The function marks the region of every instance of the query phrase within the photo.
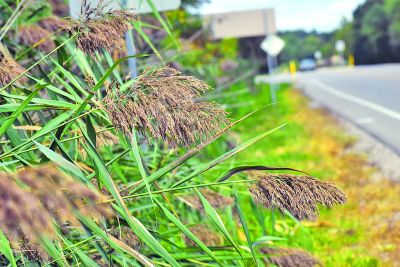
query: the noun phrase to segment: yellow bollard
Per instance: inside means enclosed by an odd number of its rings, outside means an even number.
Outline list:
[[[289,70],[291,75],[295,75],[297,70],[295,61],[293,60],[289,62]]]
[[[350,54],[348,58],[348,65],[352,67],[355,66],[355,59],[353,54]]]

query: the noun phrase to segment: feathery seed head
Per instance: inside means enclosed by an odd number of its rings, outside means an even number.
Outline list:
[[[76,181],[71,177],[60,172],[57,168],[52,165],[46,165],[36,168],[38,169],[27,168],[14,174],[0,174],[0,227],[9,238],[13,240],[28,240],[34,244],[41,236],[45,235],[51,237],[55,234],[52,221],[56,220],[60,223],[67,221],[72,223],[77,222],[73,212],[78,212],[83,215],[98,218],[104,215],[110,215],[108,208],[96,203],[103,200],[102,196],[81,183]]]
[[[26,256],[28,260],[33,261],[44,261],[46,262],[50,260],[49,255],[47,255],[45,251],[37,244],[30,242],[28,238],[27,239],[26,237],[16,241],[12,241],[11,245],[15,252],[20,253],[21,253]]]
[[[54,230],[52,226],[52,218],[50,215],[41,204],[39,200],[16,184],[12,176],[5,174],[0,174],[0,226],[3,232],[11,239],[28,238],[34,241],[41,235],[47,235],[51,236],[54,234]]]
[[[96,203],[103,201],[103,196],[81,183],[76,181],[71,177],[60,172],[58,169],[51,165],[46,165],[35,169],[29,168],[18,173],[18,178],[30,188],[30,193],[40,200],[46,209],[54,215],[59,221],[63,222],[67,221],[75,223],[76,219],[73,213],[75,210],[86,216],[100,217],[107,214],[108,210],[105,206],[99,205]]]
[[[55,16],[51,16],[39,21],[38,25],[44,29],[50,32],[55,32],[59,30],[66,30],[70,28],[71,22],[68,20]]]
[[[204,190],[200,190],[203,195],[207,200],[214,208],[221,209],[225,208],[232,205],[234,201],[233,198],[222,195],[219,193],[212,190],[206,189],[202,189]],[[201,201],[197,194],[193,194],[188,196],[184,198],[190,205],[191,206],[196,209],[202,212],[203,212],[204,209]]]
[[[1,55],[0,56],[0,83],[4,85],[8,84],[26,70],[21,66],[13,59],[9,57]],[[23,81],[27,79],[24,77],[22,77],[18,80]]]
[[[121,92],[118,87],[113,90],[109,88],[108,93],[104,100],[106,110],[114,126],[128,136],[131,136],[133,127],[144,136],[158,138],[168,142],[171,147],[176,147],[183,146],[188,147],[204,140],[216,133],[224,126],[228,124],[225,111],[219,106],[213,103],[205,102],[196,102],[196,98],[209,89],[208,85],[194,77],[182,75],[179,71],[169,67],[153,70],[148,69],[141,75],[137,79],[133,86],[125,92]]]
[[[51,32],[37,25],[30,25],[26,26],[21,26],[18,32],[18,39],[21,44],[28,46],[36,46],[41,50],[48,53],[48,52],[52,51],[55,47],[55,43],[51,40]]]
[[[298,249],[280,248],[263,248],[259,251],[269,257],[265,260],[266,264],[271,264],[275,265],[279,267],[288,267],[299,266],[306,267],[323,266],[319,260],[314,257],[306,251]]]
[[[207,246],[217,246],[222,244],[223,240],[220,236],[210,229],[210,227],[205,225],[194,225],[196,226],[189,227],[189,229],[195,236],[199,238],[202,243],[203,243]],[[185,243],[190,246],[194,246],[196,245],[190,238],[185,235],[184,238]]]
[[[135,18],[135,14],[129,10],[113,10],[105,11],[105,6],[101,0],[96,8],[91,8],[89,3],[85,0],[82,4],[81,11],[81,17],[77,20],[71,20],[71,24],[69,28],[69,32],[77,33],[76,42],[77,47],[85,53],[92,56],[98,51],[105,50],[110,51],[121,43],[120,41],[123,37],[125,32],[129,30],[131,25],[130,22]]]
[[[127,245],[136,250],[139,250],[141,246],[141,242],[140,240],[130,227],[123,225],[119,228],[115,227],[111,228],[109,233],[116,238],[120,240]]]
[[[307,219],[311,220],[315,218],[318,212],[318,204],[330,207],[336,204],[344,204],[347,200],[346,195],[334,185],[321,181],[309,176],[298,176],[282,174],[270,174],[266,175],[260,175],[258,183],[251,186],[249,190],[254,199],[268,208],[277,208],[283,212],[286,210],[299,220]]]

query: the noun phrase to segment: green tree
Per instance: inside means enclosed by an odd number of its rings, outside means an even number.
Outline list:
[[[385,3],[385,10],[389,19],[389,24],[388,28],[389,40],[391,45],[396,48],[400,47],[400,0],[386,0]]]
[[[358,7],[354,13],[353,31],[354,33],[354,50],[356,58],[356,62],[360,64],[382,63],[389,62],[400,62],[400,0],[367,0],[366,2]]]

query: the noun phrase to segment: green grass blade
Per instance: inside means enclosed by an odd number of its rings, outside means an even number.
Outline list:
[[[242,256],[238,246],[237,245],[227,230],[222,220],[216,211],[196,187],[196,189],[195,190],[199,197],[201,201],[204,208],[204,210],[207,215],[213,222],[220,231],[225,237],[234,247],[238,253]]]
[[[1,253],[7,258],[10,263],[12,267],[17,267],[17,264],[14,257],[13,252],[11,248],[10,244],[7,238],[1,230],[0,231],[0,253]]]
[[[117,251],[124,252],[132,256],[139,261],[145,266],[149,266],[152,267],[154,266],[149,259],[142,255],[141,254],[117,239],[113,238],[112,236],[105,232],[99,227],[91,220],[82,216],[78,215],[77,217],[90,229],[97,235],[99,236],[113,248],[117,250]]]
[[[231,124],[223,129],[208,140],[185,153],[185,154],[173,162],[163,167],[150,175],[148,178],[149,184],[155,181],[167,173],[171,171],[184,163],[197,154],[203,149],[207,146],[212,143],[219,138],[236,125],[248,118],[257,112],[269,106],[274,104],[269,104],[249,113]],[[133,188],[129,193],[134,193],[144,188],[145,184],[144,181],[138,185]]]
[[[63,253],[47,238],[46,237],[42,237],[40,241],[41,246],[45,249],[46,253],[53,259],[53,262],[55,262],[60,266],[68,266],[68,263],[67,263]]]
[[[24,100],[18,108],[18,109],[13,112],[0,127],[0,136],[2,136],[24,110],[26,107],[30,102],[38,93],[42,88],[43,90],[44,85],[40,85],[42,86],[39,86]]]
[[[82,171],[75,165],[58,154],[50,149],[46,147],[35,141],[33,141],[33,142],[44,155],[54,163],[61,167],[68,172],[72,173],[74,176],[79,178],[84,182],[86,182],[86,179]]]
[[[160,14],[160,13],[154,3],[153,0],[147,0],[148,3],[151,8],[154,15],[161,24],[164,29],[173,41],[175,46],[178,48],[179,48],[179,46],[174,35],[173,34],[171,30],[171,28],[162,17]]]
[[[165,62],[163,58],[158,50],[155,46],[150,39],[142,29],[142,25],[140,21],[135,21],[133,24],[135,29],[139,34],[146,42],[154,52],[161,61],[164,65],[165,63]]]
[[[211,161],[201,168],[195,171],[190,175],[187,177],[174,184],[172,187],[176,187],[188,181],[209,170],[222,162],[243,150],[253,144],[262,139],[268,135],[282,128],[288,124],[289,123],[285,123],[283,124],[278,126],[249,140],[245,142],[231,150]]]
[[[99,267],[99,265],[93,260],[83,251],[80,249],[78,248],[73,250],[73,253],[77,255],[82,262],[84,266],[88,266]],[[63,235],[59,234],[58,237],[59,238],[69,247],[73,247],[73,243],[64,237]]]
[[[126,221],[137,236],[153,251],[159,255],[169,263],[170,265],[178,267],[180,265],[161,244],[157,241],[140,221],[136,218],[123,211],[122,209],[115,205],[112,205]]]
[[[91,143],[86,133],[82,130],[83,135],[87,142],[87,149],[88,155],[90,155],[93,161],[95,167],[97,171],[97,177],[110,193],[118,205],[112,205],[125,220],[135,233],[151,250],[159,255],[163,258],[170,264],[173,266],[180,266],[179,264],[170,254],[150,233],[139,220],[132,216],[129,211],[123,199],[120,194],[118,189],[111,177],[102,159],[96,150]]]
[[[150,198],[152,199],[150,184],[149,184],[147,175],[144,165],[143,167],[143,162],[141,157],[140,152],[138,145],[135,131],[133,131],[132,135],[132,139],[133,139],[131,143],[132,147],[132,152],[133,154],[140,172],[141,176],[145,183],[147,190],[149,193]]]
[[[250,234],[246,219],[242,209],[240,205],[240,202],[237,194],[235,193],[235,200],[236,207],[243,229],[245,233],[246,239],[248,243],[249,248],[250,248],[253,259],[254,262],[256,266],[259,266],[255,253],[253,246],[251,241]]]
[[[167,218],[173,223],[188,237],[194,242],[205,252],[214,260],[221,266],[223,266],[219,260],[218,259],[206,245],[193,233],[177,218],[170,212],[156,199],[154,199],[154,200],[164,213]]]

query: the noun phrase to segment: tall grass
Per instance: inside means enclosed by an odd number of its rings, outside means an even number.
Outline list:
[[[269,208],[292,214],[294,207],[316,213],[316,203],[328,205],[345,202],[339,190],[312,178],[264,174],[269,170],[295,170],[288,168],[250,166],[240,169],[240,165],[227,167],[225,162],[251,145],[284,127],[285,123],[225,150],[226,133],[245,120],[250,120],[253,114],[269,107],[262,107],[236,121],[228,120],[220,105],[198,99],[211,88],[200,80],[164,66],[154,66],[137,78],[123,78],[127,72],[126,57],[113,58],[125,31],[132,27],[153,50],[152,55],[162,56],[142,27],[143,23],[129,11],[108,11],[104,7],[90,8],[84,0],[82,17],[78,20],[58,19],[49,20],[39,11],[48,6],[31,6],[28,0],[9,12],[10,19],[3,21],[3,39],[0,72],[1,117],[0,186],[1,197],[0,210],[0,260],[2,265],[18,265],[151,266],[260,266],[269,263],[285,267],[286,262],[306,261],[310,267],[319,262],[304,252],[276,247],[273,242],[277,237],[265,229],[264,236],[253,236],[248,227],[254,220],[254,214],[244,213],[244,205],[252,204],[255,213],[263,216],[262,207],[254,205],[247,188],[252,185],[252,194]],[[260,178],[253,175],[239,180],[233,174],[258,169]],[[162,16],[155,11],[155,16],[171,38],[173,33]],[[219,179],[213,171],[218,168],[229,174]],[[35,19],[25,23],[23,13],[28,11]],[[44,36],[43,25],[53,32]],[[214,147],[216,153],[206,153]]]

